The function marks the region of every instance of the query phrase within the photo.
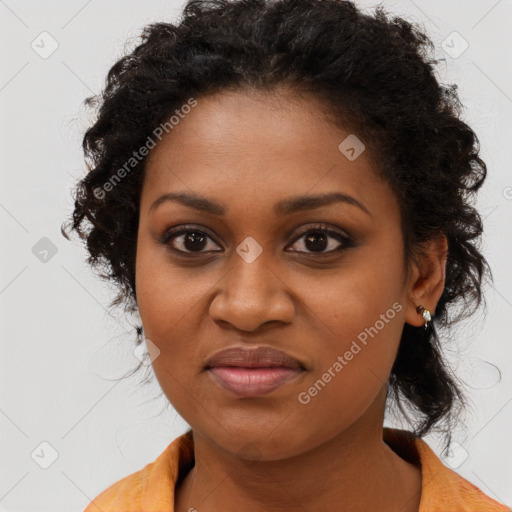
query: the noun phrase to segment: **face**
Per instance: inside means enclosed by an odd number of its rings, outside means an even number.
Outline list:
[[[249,457],[241,447],[251,446],[261,459],[278,459],[303,453],[357,424],[370,424],[382,413],[385,385],[394,361],[405,319],[408,285],[405,280],[399,206],[390,186],[375,175],[366,149],[359,155],[338,146],[353,132],[332,126],[321,114],[316,104],[283,91],[265,94],[232,92],[197,98],[197,103],[149,154],[141,197],[136,266],[137,300],[146,338],[156,345],[161,353],[153,361],[154,372],[168,400],[195,431],[226,451]],[[271,346],[300,361],[303,369],[272,391],[256,396],[240,396],[221,386],[205,365],[214,352],[233,346]],[[184,194],[212,202],[160,200],[165,194]],[[324,196],[343,194],[328,201],[295,202],[298,197]]]

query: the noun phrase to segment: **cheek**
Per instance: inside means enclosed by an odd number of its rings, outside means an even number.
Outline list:
[[[158,356],[151,361],[155,375],[164,394],[173,405],[190,403],[190,397],[191,379],[200,372],[199,364],[201,360],[196,337],[191,326],[195,321],[194,317],[194,309],[198,305],[195,291],[190,288],[190,283],[178,279],[179,273],[165,272],[163,268],[156,265],[144,266],[141,261],[137,284],[139,308],[144,330],[144,336],[157,346],[159,351]],[[178,407],[178,412],[183,416],[187,412]]]
[[[383,354],[388,350],[398,344],[403,326],[404,296],[400,285],[401,278],[400,267],[395,257],[386,258],[381,251],[378,259],[369,253],[374,251],[361,251],[343,268],[321,278],[297,278],[293,286],[294,292],[305,304],[303,312],[298,314],[297,322],[303,323],[311,335],[316,334],[317,340],[312,340],[311,344],[317,344],[319,339],[325,341],[321,344],[328,352],[348,350],[352,341],[357,340],[364,344],[365,340],[380,340],[372,345],[372,351]]]
[[[205,302],[208,292],[215,283],[215,279],[207,273],[191,280],[190,269],[181,269],[172,265],[165,251],[140,243],[138,247],[136,266],[136,278],[137,300],[144,330],[144,336],[158,347],[159,353],[152,363],[155,374],[164,393],[173,404],[190,403],[190,395],[193,391],[194,381],[202,370],[204,359],[204,351],[209,348],[201,345],[200,338],[205,336],[200,326],[205,322]]]
[[[320,325],[328,325],[330,334],[314,341],[322,348],[316,353],[314,370],[308,383],[311,387],[303,389],[303,398],[298,400],[304,404],[310,404],[314,408],[327,405],[350,416],[360,413],[374,399],[381,388],[385,385],[395,358],[403,328],[402,312],[404,308],[399,301],[369,299],[357,301],[353,295],[350,303],[343,303],[336,311],[321,315],[322,304],[317,304]],[[326,302],[324,311],[328,311]]]
[[[173,335],[173,330],[180,327],[180,318],[186,317],[186,312],[189,307],[187,290],[176,281],[176,273],[169,272],[163,257],[159,254],[160,250],[156,250],[142,238],[138,244],[136,264],[136,279],[137,301],[144,332],[144,336],[157,346],[160,352],[157,359],[153,360],[153,367],[157,366],[159,360],[168,359],[168,352],[178,350],[164,342],[168,337]]]
[[[172,334],[173,329],[177,330],[190,322],[190,316],[198,306],[198,300],[208,290],[208,285],[201,279],[190,279],[190,270],[180,269],[172,264],[165,247],[158,247],[145,236],[141,235],[138,242],[136,265],[136,281],[137,299],[146,337],[162,341],[168,336]]]
[[[399,285],[401,277],[400,260],[380,252],[380,263],[362,254],[350,268],[350,272],[344,271],[323,282],[313,280],[304,284],[308,299],[305,309],[310,316],[309,324],[316,324],[316,337],[310,341],[318,347],[314,354],[314,370],[296,398],[307,413],[303,416],[307,422],[319,417],[331,417],[332,424],[340,428],[340,422],[349,424],[357,419],[371,404],[385,385],[395,358],[403,329],[404,301]]]

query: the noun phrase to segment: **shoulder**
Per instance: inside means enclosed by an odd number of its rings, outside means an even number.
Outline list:
[[[125,477],[108,487],[95,498],[91,502],[83,512],[110,512],[123,510],[127,512],[134,510],[141,510],[142,490],[143,484],[155,463],[154,462],[149,464],[142,469]],[[130,508],[126,509],[128,503]]]
[[[448,508],[445,510],[457,510],[461,512],[510,512],[510,507],[498,502],[486,494],[479,488],[445,465],[425,442],[418,439],[416,443],[420,452],[422,463],[425,468],[424,473],[423,495],[421,503],[420,512],[432,512],[442,506]]]
[[[152,512],[156,507],[160,510],[172,510],[174,498],[174,488],[180,471],[185,471],[193,462],[193,441],[190,431],[173,440],[158,458],[140,470],[125,477],[111,485],[92,500],[83,512],[141,512]]]
[[[443,462],[423,439],[415,436],[412,432],[386,427],[384,431],[384,440],[396,453],[409,462],[421,467],[422,486],[419,512],[437,512],[441,511],[460,512],[512,512],[512,508],[499,502],[487,495],[480,489],[447,466]]]
[[[432,512],[443,509],[464,512],[510,512],[512,508],[497,501],[486,494],[482,490],[447,466],[442,462],[425,441],[416,437],[415,442],[418,449],[422,466],[422,497],[419,512]]]

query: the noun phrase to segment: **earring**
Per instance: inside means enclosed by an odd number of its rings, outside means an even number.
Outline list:
[[[427,329],[428,325],[431,320],[431,314],[429,310],[420,305],[416,309],[419,314],[423,314],[422,315],[425,321],[425,329]]]

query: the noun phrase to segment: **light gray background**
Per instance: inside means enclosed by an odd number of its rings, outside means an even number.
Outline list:
[[[156,380],[144,388],[140,375],[119,382],[115,380],[135,366],[138,361],[131,352],[132,329],[120,311],[113,317],[105,307],[113,296],[111,290],[91,273],[84,261],[86,255],[77,242],[69,243],[60,235],[60,226],[72,209],[70,189],[85,170],[81,149],[82,135],[90,120],[82,104],[84,98],[101,90],[108,69],[125,50],[132,48],[143,24],[175,19],[184,3],[173,1],[41,1],[0,0],[0,151],[0,224],[1,230],[0,323],[0,510],[4,512],[39,512],[82,511],[97,494],[116,481],[154,460],[188,426],[162,399]],[[495,499],[512,505],[511,425],[512,417],[512,356],[510,328],[512,301],[511,245],[512,183],[510,150],[512,135],[512,68],[510,64],[512,1],[406,1],[384,3],[389,10],[422,24],[435,42],[438,55],[447,59],[438,69],[442,82],[457,82],[465,109],[464,118],[477,132],[490,174],[478,201],[486,226],[483,248],[495,274],[495,286],[487,289],[488,315],[479,314],[455,332],[456,342],[447,354],[458,374],[466,381],[473,406],[465,419],[467,429],[455,433],[455,449],[444,462]],[[425,440],[440,454],[438,440],[431,435]],[[50,51],[53,39],[59,47],[45,59],[40,54]],[[52,461],[52,449],[59,455],[47,470],[39,466]],[[360,2],[360,6],[371,7],[377,2]],[[53,244],[57,253],[43,251]],[[469,47],[458,56],[465,40]],[[502,371],[501,382],[495,368],[496,364]]]

